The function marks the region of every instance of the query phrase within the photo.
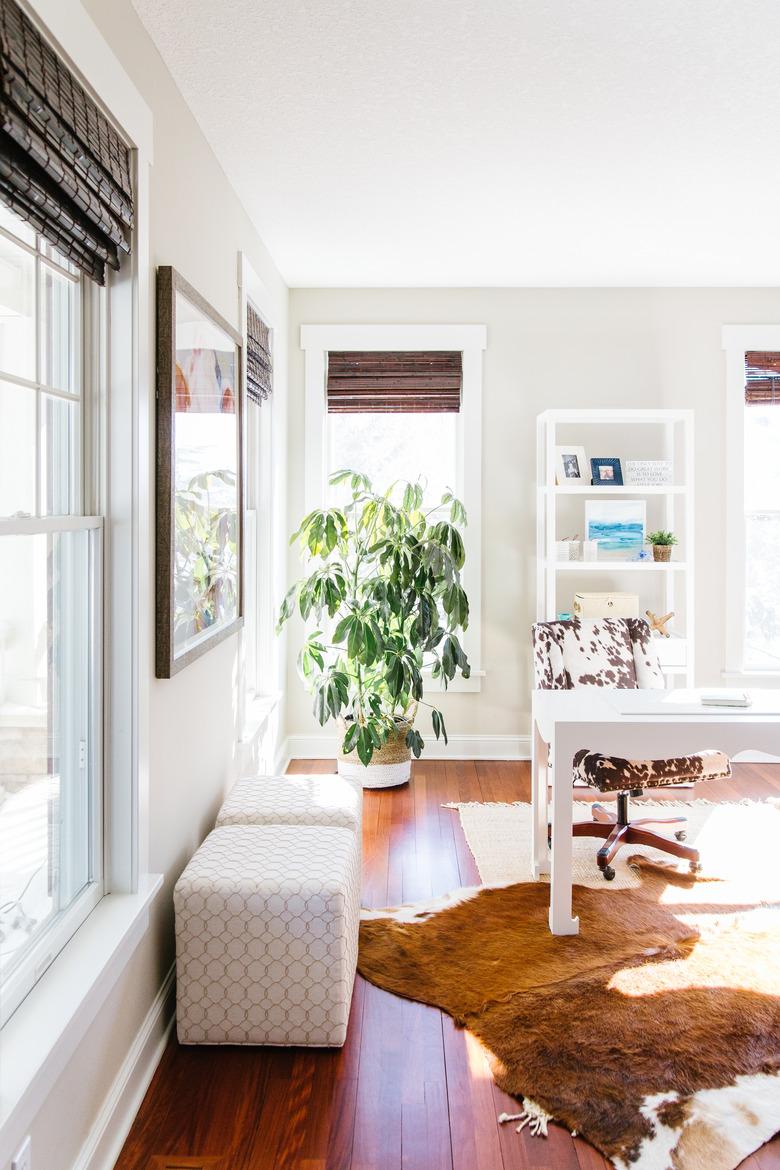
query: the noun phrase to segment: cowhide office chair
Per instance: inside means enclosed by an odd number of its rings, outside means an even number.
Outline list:
[[[685,757],[657,760],[629,760],[582,748],[574,758],[575,778],[603,792],[617,792],[616,813],[597,803],[592,804],[592,821],[574,823],[573,836],[597,837],[605,840],[597,855],[597,863],[606,881],[616,876],[611,863],[622,845],[647,845],[688,861],[693,872],[700,868],[698,850],[684,844],[686,817],[648,817],[631,821],[629,813],[629,796],[640,796],[645,788],[661,787],[677,783],[730,777],[730,759],[719,751],[704,751]],[[619,689],[664,689],[665,683],[647,622],[640,619],[607,619],[584,622],[576,620],[537,623],[533,628],[536,688],[566,690],[589,685]],[[652,826],[677,826],[674,840],[653,830]]]

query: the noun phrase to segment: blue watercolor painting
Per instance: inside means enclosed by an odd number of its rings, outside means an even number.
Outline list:
[[[587,539],[598,542],[599,551],[614,552],[630,554],[643,546],[645,538],[645,500],[619,501],[588,501],[586,503],[586,521]]]

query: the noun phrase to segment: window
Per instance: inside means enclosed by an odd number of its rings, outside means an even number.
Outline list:
[[[745,599],[744,667],[748,670],[780,671],[780,597],[776,586],[780,577],[780,351],[748,351],[745,356],[744,451]]]
[[[382,490],[398,479],[425,482],[426,500],[437,502],[448,487],[463,501],[470,520],[464,535],[466,550],[464,584],[470,599],[471,618],[463,642],[472,667],[471,679],[453,682],[451,690],[480,690],[482,673],[481,664],[481,426],[482,357],[486,342],[486,328],[476,325],[352,326],[302,326],[301,343],[306,355],[306,511],[335,496],[327,481],[333,472],[346,467],[362,471]]]
[[[0,652],[0,975],[2,1019],[12,1012],[101,896],[101,627],[101,518],[93,514],[95,485],[93,439],[99,431],[87,373],[94,365],[85,343],[85,322],[98,320],[95,303],[101,294],[73,265],[5,207],[0,207]]]

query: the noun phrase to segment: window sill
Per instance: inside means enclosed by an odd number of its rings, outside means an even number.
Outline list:
[[[472,670],[469,679],[464,679],[459,675],[445,687],[441,679],[433,679],[428,670],[423,671],[425,694],[477,693],[481,691],[482,679],[487,676],[485,670]]]
[[[9,1162],[50,1090],[67,1065],[148,927],[150,905],[162,885],[163,874],[144,875],[137,894],[110,894],[104,897],[2,1029],[0,1036],[3,1058],[0,1068],[0,1167]]]
[[[282,692],[276,692],[271,694],[258,696],[247,702],[244,717],[243,726],[239,741],[243,744],[250,744],[256,740],[259,735],[264,729],[269,719],[280,703],[282,696]]]
[[[757,686],[766,685],[772,687],[777,686],[780,679],[780,671],[774,671],[768,670],[764,671],[758,670],[731,669],[723,671],[721,677],[726,682],[732,681],[744,685],[752,684]]]

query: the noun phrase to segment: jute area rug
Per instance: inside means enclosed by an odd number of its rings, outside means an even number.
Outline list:
[[[774,816],[764,817],[757,811],[764,807],[760,802],[714,803],[705,800],[667,801],[632,801],[631,809],[634,817],[684,815],[687,819],[687,843],[698,846],[705,871],[735,880],[747,873],[753,885],[758,878],[765,886],[763,868],[774,872],[780,865],[776,852],[780,844],[777,834],[778,823]],[[531,806],[526,803],[472,803],[447,804],[459,814],[466,841],[475,859],[482,883],[487,886],[528,880],[531,872]],[[594,858],[600,842],[594,838],[575,838],[573,842],[573,879],[575,883],[601,889],[605,884]],[[640,881],[637,871],[628,864],[629,857],[641,855],[656,861],[671,863],[670,856],[640,845],[622,849],[612,864],[616,872],[611,888],[638,888]],[[575,801],[574,820],[589,820],[591,815],[589,802]],[[683,862],[677,867],[684,872],[689,867]]]
[[[547,927],[549,888],[542,882],[513,882],[459,891],[432,904],[362,912],[359,969],[373,983],[396,994],[440,1007],[483,1042],[499,1086],[524,1101],[513,1121],[543,1136],[551,1119],[586,1138],[621,1170],[732,1170],[780,1128],[780,807],[769,802],[746,805],[711,805],[699,832],[705,870],[695,878],[629,850],[636,884],[595,882],[574,887],[574,910],[581,920],[579,936],[553,938]],[[725,824],[733,833],[725,855]],[[508,815],[517,817],[517,806],[504,806]],[[770,855],[759,853],[771,841]]]

